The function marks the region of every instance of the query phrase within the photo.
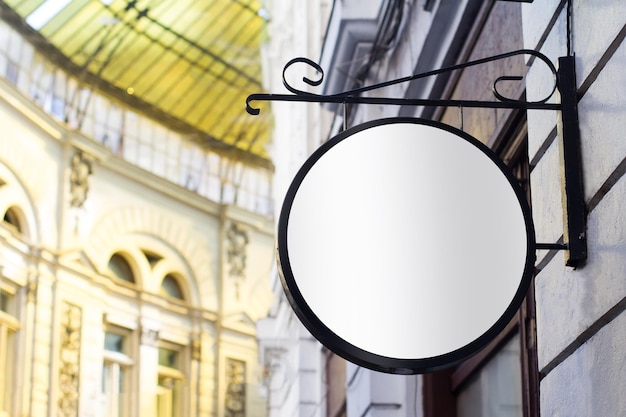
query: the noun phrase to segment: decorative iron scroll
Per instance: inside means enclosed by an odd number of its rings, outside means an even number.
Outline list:
[[[294,95],[276,94],[265,94],[261,93],[249,95],[246,100],[246,110],[249,114],[256,115],[260,114],[260,109],[251,106],[251,101],[286,101],[332,103],[348,103],[398,105],[433,106],[451,106],[493,108],[510,108],[552,110],[561,110],[561,105],[546,103],[553,95],[557,88],[557,70],[552,62],[543,54],[534,50],[522,49],[447,67],[380,83],[351,90],[336,94],[326,95],[316,94],[298,89],[289,84],[286,79],[286,72],[293,64],[302,63],[308,65],[315,69],[320,77],[315,80],[303,76],[302,81],[311,86],[318,86],[323,82],[324,72],[320,65],[307,58],[300,57],[290,60],[283,69],[283,85]],[[520,55],[529,55],[542,61],[552,73],[554,82],[553,87],[547,96],[540,100],[532,101],[519,100],[506,97],[498,91],[498,85],[505,81],[519,81],[524,78],[520,76],[505,75],[499,77],[492,83],[492,91],[498,101],[456,100],[415,99],[407,98],[375,97],[361,97],[362,93],[387,87],[415,80],[504,59]]]

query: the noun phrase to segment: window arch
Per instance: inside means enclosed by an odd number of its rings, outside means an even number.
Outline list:
[[[28,180],[22,174],[28,171],[27,167],[23,167],[25,171],[16,172],[3,161],[0,161],[0,227],[4,226],[21,239],[36,244],[39,242],[40,232],[40,225],[33,200],[29,192],[29,185],[33,188],[37,184],[29,184]],[[36,164],[29,160],[29,166],[34,169]]]
[[[114,277],[118,279],[132,284],[136,283],[133,271],[129,263],[124,256],[118,253],[114,253],[111,257],[108,263],[107,269],[112,273]]]
[[[23,233],[23,223],[20,214],[15,206],[12,206],[7,209],[3,216],[3,222],[14,227],[18,232]]]
[[[185,301],[184,291],[179,280],[175,275],[171,274],[167,274],[163,279],[161,283],[160,290],[160,294],[167,297],[176,299],[181,301]]]

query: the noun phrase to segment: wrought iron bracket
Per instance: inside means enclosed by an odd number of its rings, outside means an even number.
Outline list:
[[[583,190],[576,84],[575,61],[573,56],[560,57],[558,70],[546,55],[534,50],[523,49],[396,79],[335,94],[326,95],[313,93],[296,88],[288,83],[286,75],[288,69],[295,64],[304,64],[314,68],[319,76],[316,80],[304,76],[301,81],[310,86],[317,87],[323,82],[324,72],[320,65],[307,58],[300,57],[290,60],[283,69],[283,85],[291,94],[258,93],[249,95],[246,100],[246,111],[252,115],[259,115],[260,109],[251,105],[253,101],[266,101],[354,104],[405,105],[403,106],[488,108],[557,111],[560,115],[559,125],[560,135],[560,145],[562,152],[561,170],[563,187],[562,200],[564,215],[564,226],[563,243],[536,243],[536,250],[566,250],[566,265],[574,267],[582,266],[587,256],[586,229],[586,209]],[[519,55],[528,55],[543,62],[553,75],[554,84],[548,95],[540,100],[532,101],[521,100],[507,97],[498,90],[500,83],[507,81],[521,81],[524,77],[508,75],[498,77],[492,84],[492,91],[497,101],[442,99],[422,99],[362,96],[363,93],[391,86],[512,57]],[[558,90],[560,97],[560,103],[547,103]]]
[[[558,84],[557,80],[558,72],[553,63],[542,53],[532,50],[522,49],[460,64],[363,87],[336,94],[326,95],[317,94],[295,88],[286,79],[287,70],[292,66],[299,63],[311,66],[320,75],[316,81],[304,76],[302,82],[314,87],[319,86],[324,80],[324,71],[318,64],[307,58],[300,57],[290,60],[283,69],[283,84],[292,94],[271,94],[259,93],[249,95],[246,100],[246,109],[249,114],[258,115],[261,109],[251,106],[252,101],[284,101],[350,104],[354,103],[363,104],[432,106],[446,106],[492,108],[531,109],[540,110],[561,110],[561,105],[547,103],[557,89]],[[493,82],[492,89],[494,96],[500,101],[458,100],[420,99],[384,97],[372,97],[362,96],[363,93],[419,79],[433,76],[512,57],[519,55],[530,55],[542,61],[552,73],[554,82],[553,88],[546,97],[540,100],[532,101],[524,101],[506,97],[498,91],[498,85],[505,81],[520,81],[524,77],[507,75],[499,77]]]
[[[559,69],[557,82],[561,98],[560,123],[560,140],[559,144],[562,150],[561,171],[563,191],[562,195],[564,215],[564,240],[568,247],[566,258],[566,265],[574,267],[580,266],[586,261],[587,255],[586,225],[587,211],[584,197],[582,163],[578,111],[578,99],[576,85],[575,60],[573,56],[559,57]]]

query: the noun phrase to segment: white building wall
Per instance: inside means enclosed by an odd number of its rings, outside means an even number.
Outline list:
[[[274,303],[267,318],[259,322],[257,326],[260,345],[260,360],[265,368],[265,379],[264,394],[268,404],[268,417],[323,417],[325,412],[324,401],[322,355],[321,346],[300,323],[287,303],[275,268],[270,275],[270,284],[274,294]],[[283,84],[282,75],[285,64],[293,58],[304,57],[318,61],[331,2],[327,0],[306,1],[272,0],[264,3],[269,16],[268,31],[269,39],[264,52],[264,77],[267,91],[274,93],[288,93]],[[319,105],[302,103],[272,102],[274,129],[270,153],[275,165],[274,189],[275,207],[275,216],[277,220],[285,193],[297,171],[305,160],[321,143],[327,130],[324,126],[328,123]],[[298,88],[305,89],[309,87],[300,81],[303,75],[316,80],[316,74],[303,66],[296,66],[287,75]]]
[[[18,321],[9,343],[2,339],[1,353],[10,346],[15,359],[0,363],[3,381],[9,376],[11,384],[0,387],[0,397],[7,392],[10,403],[0,402],[0,416],[104,416],[102,385],[105,331],[114,327],[128,334],[131,376],[125,387],[130,415],[156,416],[158,387],[158,347],[167,343],[179,347],[181,368],[184,375],[180,415],[223,417],[226,413],[231,371],[228,367],[232,360],[246,363],[241,382],[245,384],[246,417],[265,417],[267,408],[258,391],[263,375],[258,366],[255,321],[267,314],[272,296],[265,283],[273,265],[273,221],[271,213],[258,214],[247,208],[214,201],[121,158],[104,145],[59,121],[26,93],[29,84],[19,77],[17,85],[7,80],[4,67],[0,67],[0,214],[4,215],[10,207],[19,213],[21,232],[0,218],[0,290],[11,299],[8,311],[0,311],[0,327],[15,317]],[[71,159],[79,151],[92,162],[86,199],[80,207],[71,206]],[[117,252],[126,255],[136,280],[134,285],[116,280],[107,267],[111,255]],[[163,277],[170,272],[178,273],[185,301],[176,301],[159,291]],[[1,40],[0,61],[7,56],[6,46],[29,45],[4,22],[0,22]],[[64,377],[70,375],[77,379],[77,387],[66,385]],[[149,262],[145,253],[159,255],[162,259]],[[73,306],[75,317],[68,313],[67,305]],[[244,243],[231,233],[246,237]]]
[[[539,370],[542,377],[540,398],[542,415],[610,416],[625,415],[626,405],[623,396],[626,378],[623,347],[626,291],[624,280],[626,272],[626,217],[621,206],[626,199],[625,167],[626,143],[623,139],[623,131],[626,124],[626,100],[621,92],[621,86],[626,85],[623,68],[626,63],[626,4],[621,1],[594,1],[571,0],[571,49],[576,62],[585,199],[588,211],[588,259],[584,266],[574,269],[565,266],[563,254],[544,253],[539,257],[540,270],[536,279]],[[560,201],[553,196],[560,191],[559,172],[559,140],[556,136],[554,115],[545,114],[529,114],[530,157],[536,165],[531,178],[534,217],[539,239],[557,240],[562,234],[562,211]],[[540,50],[553,59],[567,53],[567,2],[547,1],[523,5],[525,47]],[[549,81],[536,77],[526,82],[529,90],[541,87]]]

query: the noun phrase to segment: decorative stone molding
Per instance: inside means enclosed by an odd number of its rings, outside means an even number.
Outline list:
[[[246,413],[246,363],[242,361],[228,358],[226,360],[226,383],[225,408],[225,417],[245,417]]]
[[[249,242],[249,239],[247,230],[235,222],[230,222],[226,235],[228,240],[227,253],[228,260],[230,267],[230,276],[242,278],[243,279],[246,265],[246,249]]]
[[[61,330],[60,362],[59,371],[59,383],[58,416],[63,417],[78,417],[79,390],[80,362],[81,329],[82,323],[82,308],[63,301],[62,307]]]
[[[81,151],[77,150],[72,157],[70,166],[71,170],[70,175],[70,192],[71,196],[70,203],[71,207],[82,207],[86,199],[89,188],[88,178],[93,173],[93,158],[85,154]]]
[[[144,345],[153,346],[157,346],[159,338],[159,331],[154,329],[146,328],[141,327],[141,344]]]
[[[191,344],[191,352],[192,360],[201,361],[201,340],[199,335],[197,335],[192,337]]]
[[[29,279],[26,290],[27,292],[27,301],[28,303],[33,304],[36,300],[38,284],[36,280],[32,279]]]
[[[247,230],[235,222],[230,222],[226,233],[227,241],[227,258],[230,268],[229,272],[230,277],[234,279],[236,298],[239,299],[239,288],[241,281],[245,278],[245,274],[247,251],[247,246],[249,242],[249,239]]]

